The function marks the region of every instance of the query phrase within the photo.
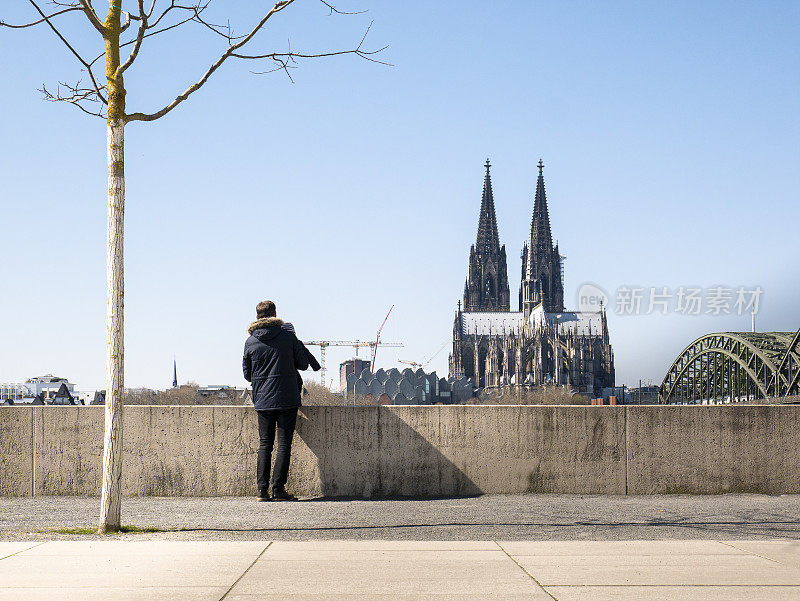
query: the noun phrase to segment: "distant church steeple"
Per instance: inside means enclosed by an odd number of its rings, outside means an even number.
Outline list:
[[[173,388],[177,388],[178,386],[177,375],[177,371],[176,360],[174,357],[173,362]]]
[[[464,310],[468,312],[485,311],[508,311],[510,307],[510,297],[507,274],[507,267],[505,247],[500,245],[491,181],[490,170],[491,165],[487,157],[485,165],[486,172],[484,181],[476,244],[471,246],[469,260],[469,269],[464,292]]]
[[[520,310],[524,312],[526,317],[540,302],[546,312],[560,312],[564,311],[563,284],[561,270],[561,259],[557,244],[553,246],[543,174],[544,162],[540,159],[538,165],[538,175],[531,226],[530,239],[524,244],[522,256],[522,281],[520,289]]]

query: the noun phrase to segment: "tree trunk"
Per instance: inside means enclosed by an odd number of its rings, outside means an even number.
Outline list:
[[[105,45],[106,71],[108,98],[107,140],[108,185],[107,250],[107,321],[105,423],[101,504],[98,532],[119,532],[121,525],[121,488],[123,437],[124,345],[124,222],[125,195],[124,162],[125,90],[120,64],[120,24],[121,2],[109,0],[109,12],[105,22],[103,34]]]
[[[123,260],[125,184],[124,177],[124,119],[110,117],[107,124],[108,164],[107,277],[107,334],[105,422],[102,493],[99,532],[119,531],[121,524],[121,486],[123,426],[124,358],[124,264]]]

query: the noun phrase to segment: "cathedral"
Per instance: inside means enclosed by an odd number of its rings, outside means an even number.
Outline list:
[[[534,386],[553,384],[569,386],[585,394],[598,395],[600,388],[614,386],[614,364],[604,307],[599,312],[565,311],[562,257],[557,243],[553,244],[541,159],[538,165],[539,170],[529,239],[523,245],[518,311],[510,311],[510,294],[505,246],[500,244],[490,174],[490,164],[487,158],[476,243],[470,248],[468,272],[464,290],[463,303],[459,302],[453,329],[453,346],[449,361],[450,376],[454,378],[471,377],[476,387]]]

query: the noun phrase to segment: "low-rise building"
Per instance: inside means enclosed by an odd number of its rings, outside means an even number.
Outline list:
[[[354,358],[348,359],[340,364],[340,390],[344,393],[347,389],[347,381],[350,376],[358,377],[365,369],[369,371],[371,368],[371,363],[372,362],[355,357]],[[328,384],[323,382],[323,386]]]
[[[400,371],[394,368],[387,370],[380,368],[374,374],[366,366],[359,375],[348,374],[343,391],[346,398],[365,398],[376,404],[409,405],[444,403],[445,404],[458,403],[473,397],[475,392],[474,382],[469,378],[452,379],[439,378],[435,372],[427,373],[420,369],[413,370],[409,368]]]
[[[70,383],[68,379],[54,376],[50,374],[27,379],[25,383],[26,388],[30,391],[30,397],[33,398],[42,393],[45,403],[54,400],[62,387],[63,384],[73,397],[75,393],[75,384]]]
[[[65,405],[89,405],[93,396],[94,392],[80,392],[76,389],[75,384],[69,382],[67,378],[57,377],[50,374],[31,378],[22,383],[8,383],[0,384],[0,403],[29,404],[50,405],[54,404]]]

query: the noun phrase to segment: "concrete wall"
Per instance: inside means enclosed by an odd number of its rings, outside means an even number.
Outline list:
[[[362,497],[411,496],[427,497],[499,493],[547,492],[593,494],[720,493],[729,492],[800,493],[800,406],[396,406],[388,407],[303,407],[295,436],[289,488],[299,496]],[[228,406],[129,406],[125,407],[123,489],[126,495],[255,495],[256,418],[252,408]],[[57,495],[94,495],[99,493],[103,421],[103,407],[16,407],[0,407],[0,496]]]

